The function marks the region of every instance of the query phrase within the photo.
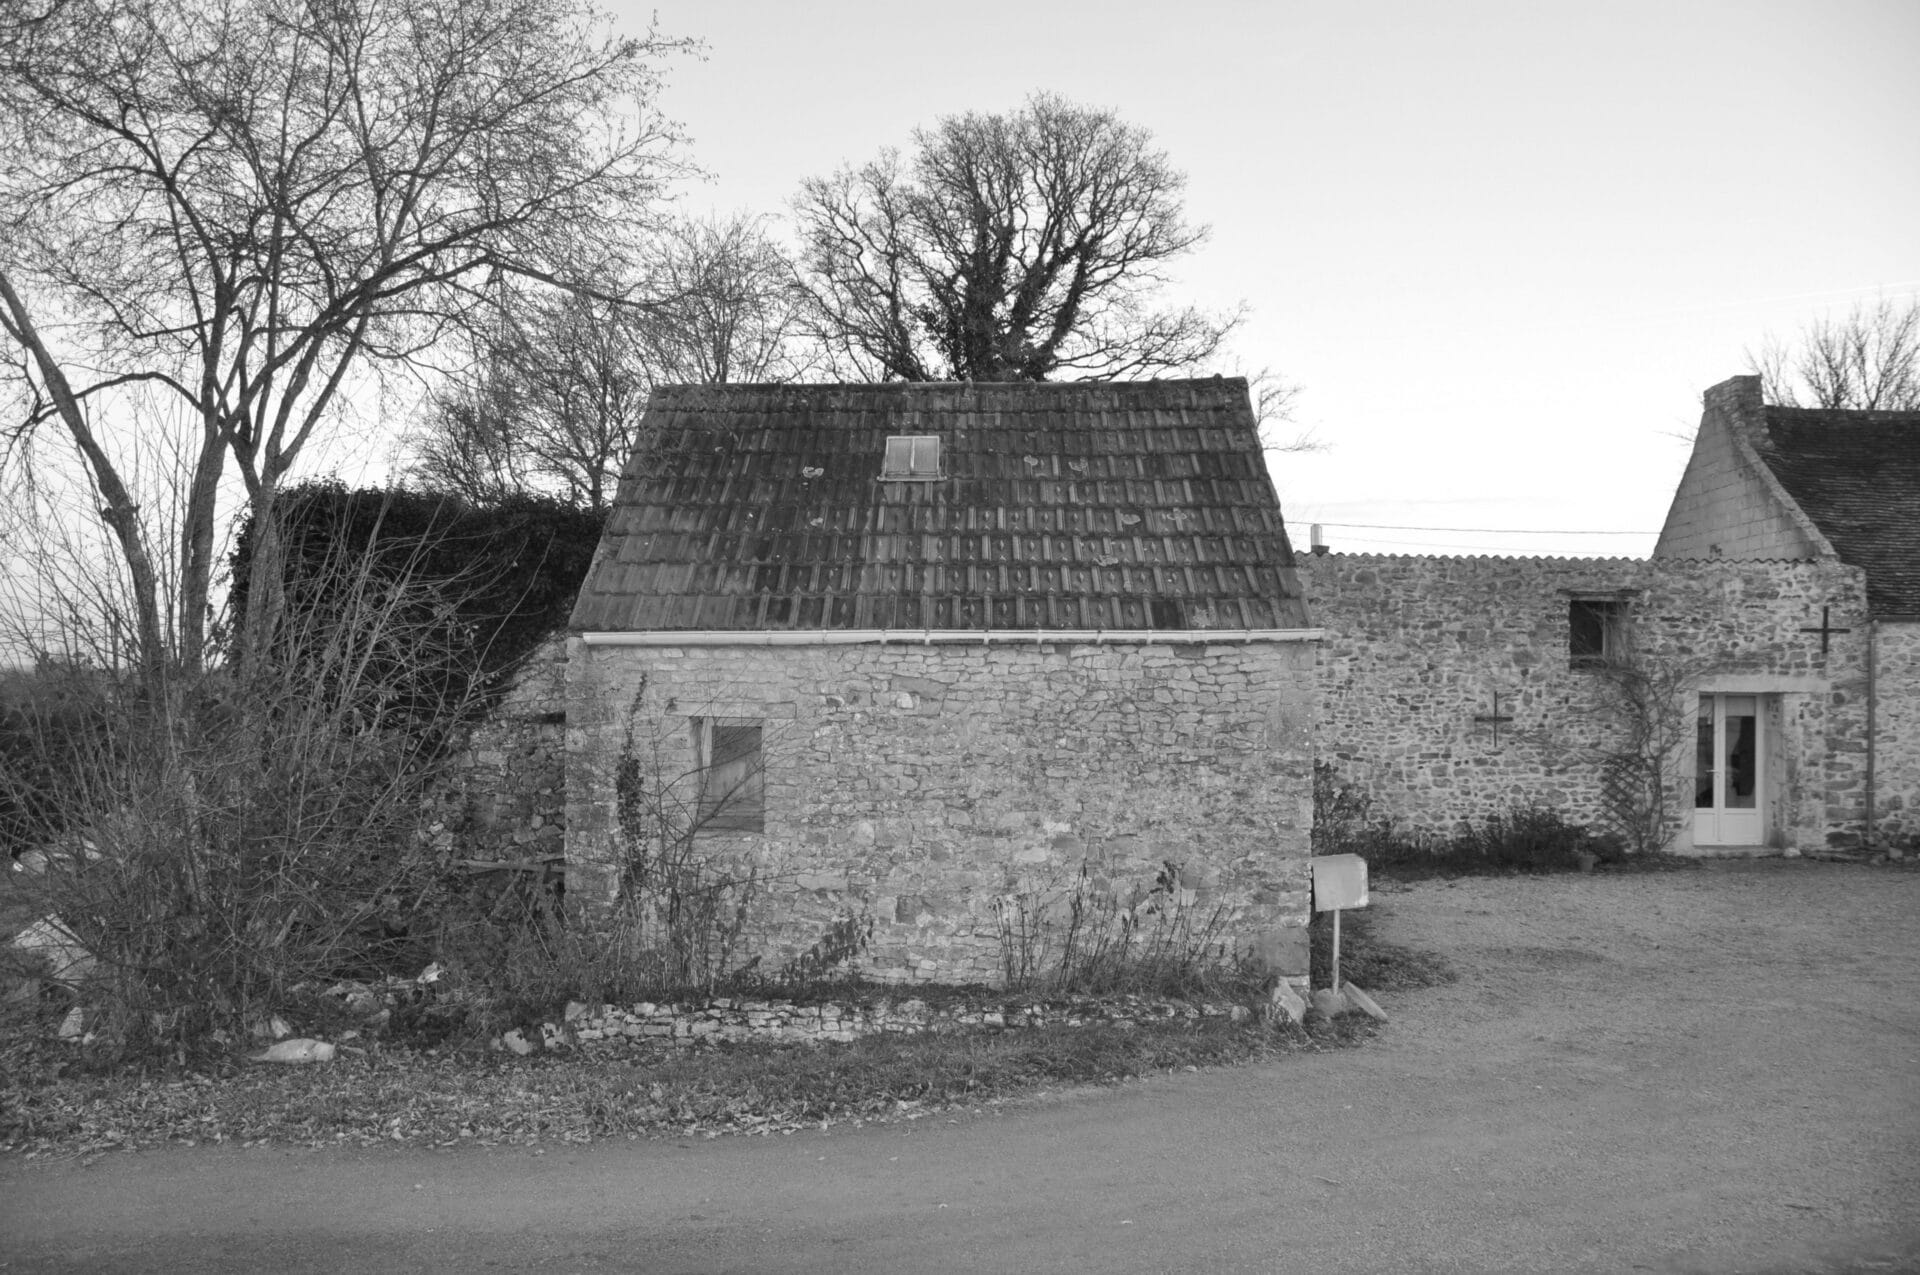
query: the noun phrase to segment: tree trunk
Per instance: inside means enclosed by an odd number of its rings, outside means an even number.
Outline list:
[[[143,683],[158,690],[164,683],[168,660],[160,614],[157,576],[139,519],[139,510],[112,462],[92,432],[85,413],[60,365],[41,339],[25,307],[4,271],[0,271],[0,303],[6,310],[6,328],[20,342],[34,362],[61,419],[87,463],[103,503],[98,514],[115,535],[128,569],[134,604],[138,662]]]
[[[284,606],[285,572],[285,547],[277,507],[277,484],[262,481],[254,490],[250,512],[253,531],[246,586],[245,614],[237,616],[234,638],[236,666],[243,677],[255,671],[262,656],[271,646],[274,631]]]
[[[181,577],[178,603],[178,660],[184,672],[198,672],[205,658],[207,613],[214,567],[215,537],[219,480],[225,460],[225,444],[218,430],[210,424],[204,425],[202,445],[191,477],[181,533]]]

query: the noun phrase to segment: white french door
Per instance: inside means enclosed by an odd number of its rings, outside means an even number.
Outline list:
[[[1766,843],[1762,716],[1759,696],[1702,693],[1698,712],[1695,781],[1694,838],[1695,845],[1758,846]]]

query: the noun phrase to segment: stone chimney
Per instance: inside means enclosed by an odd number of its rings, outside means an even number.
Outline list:
[[[1704,409],[1707,416],[1717,415],[1731,429],[1737,432],[1756,446],[1763,445],[1767,440],[1761,378],[1757,375],[1743,375],[1727,379],[1709,388],[1704,395]]]

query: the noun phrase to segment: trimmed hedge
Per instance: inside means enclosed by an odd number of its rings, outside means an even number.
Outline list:
[[[482,505],[452,495],[417,490],[352,489],[332,481],[303,484],[281,493],[276,508],[286,542],[288,606],[323,607],[343,576],[341,564],[417,584],[435,585],[446,607],[449,644],[435,657],[423,657],[421,690],[434,686],[443,698],[459,699],[468,674],[492,687],[565,622],[601,535],[606,517],[545,496],[521,495]],[[250,517],[242,529],[232,559],[232,615],[243,615],[257,527]]]

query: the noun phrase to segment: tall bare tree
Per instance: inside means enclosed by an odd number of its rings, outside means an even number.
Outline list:
[[[1920,298],[1909,297],[1904,303],[1883,297],[1871,304],[1857,304],[1844,319],[1820,319],[1804,326],[1798,340],[1790,345],[1770,337],[1757,356],[1749,351],[1749,368],[1762,378],[1763,398],[1778,405],[1861,410],[1920,410]]]
[[[498,274],[577,285],[575,262],[605,259],[645,219],[663,181],[675,173],[674,134],[654,110],[660,61],[683,45],[656,35],[614,37],[582,0],[10,0],[0,11],[0,330],[14,357],[23,409],[11,424],[17,444],[51,421],[79,453],[128,566],[145,666],[200,660],[215,559],[216,506],[223,476],[237,472],[259,525],[266,528],[282,482],[365,376],[413,359],[468,322],[482,305],[483,281]],[[118,391],[136,383],[166,390],[187,406],[197,432],[179,535],[177,603],[167,618],[150,534],[124,471]],[[246,632],[271,615],[277,557],[270,543],[255,553]]]
[[[803,249],[801,265],[823,341],[857,374],[874,379],[1043,380],[1053,378],[1123,378],[1195,370],[1215,356],[1240,315],[1153,306],[1169,264],[1202,243],[1207,230],[1185,222],[1181,199],[1185,180],[1145,131],[1103,111],[1039,93],[1013,114],[960,114],[916,132],[909,156],[888,149],[870,163],[806,182],[795,203]]]

